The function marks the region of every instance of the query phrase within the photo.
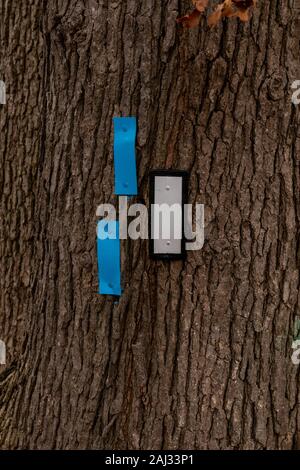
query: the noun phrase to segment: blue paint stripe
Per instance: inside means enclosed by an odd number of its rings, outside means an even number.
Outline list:
[[[115,221],[110,221],[103,219],[97,224],[97,244],[98,264],[99,286],[99,293],[102,294],[120,296],[122,292],[121,287],[121,268],[120,249],[119,226],[119,222]]]
[[[136,159],[136,152],[135,148],[136,142],[137,122],[135,117],[117,117],[113,119],[114,123],[114,157],[115,179],[115,195],[125,195],[132,196],[138,194],[137,182]]]

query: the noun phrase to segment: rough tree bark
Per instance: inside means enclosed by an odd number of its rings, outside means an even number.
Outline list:
[[[0,76],[7,83],[8,103],[0,108],[1,214],[0,338],[7,343],[8,359],[0,374],[0,448],[19,448],[217,449],[300,449],[299,368],[291,363],[293,323],[299,314],[300,216],[300,157],[299,110],[292,105],[290,84],[300,77],[300,23],[290,1],[261,1],[249,25],[228,19],[210,31],[203,20],[199,29],[184,32],[174,21],[190,7],[189,1],[165,0],[50,0],[0,0],[1,31]],[[119,302],[98,295],[95,243],[96,207],[103,202],[118,202],[113,192],[112,121],[113,115],[136,115],[138,120],[138,163],[140,199],[148,202],[148,171],[153,168],[181,168],[191,173],[189,202],[205,204],[206,241],[202,251],[189,253],[186,262],[150,262],[147,242],[125,242],[123,260],[124,294]]]

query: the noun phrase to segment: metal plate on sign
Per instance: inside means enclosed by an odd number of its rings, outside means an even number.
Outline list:
[[[186,201],[187,185],[188,174],[186,172],[177,170],[170,171],[164,170],[157,170],[150,173],[151,221],[150,219],[151,229],[150,252],[152,257],[160,259],[174,259],[183,258],[185,254],[184,225],[184,205]]]

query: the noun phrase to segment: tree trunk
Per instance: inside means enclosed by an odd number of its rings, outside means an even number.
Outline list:
[[[0,339],[6,342],[7,362],[0,372],[0,447],[4,449],[112,449],[300,449],[300,401],[299,368],[291,362],[294,321],[299,316],[300,218],[300,159],[299,110],[291,102],[291,83],[300,77],[300,21],[290,2],[260,1],[249,24],[230,18],[210,30],[204,18],[195,30],[184,30],[176,24],[176,17],[187,12],[191,2],[172,0],[68,0],[43,1],[0,0],[1,29],[0,79],[5,80],[8,96],[0,111],[1,197]],[[96,247],[96,207],[103,202],[117,204],[113,182],[113,115],[137,116],[139,193],[137,201],[148,201],[148,170],[167,167],[190,171],[189,202],[205,204],[205,244],[201,251],[189,252],[186,261],[163,262],[150,260],[147,241],[127,241],[122,248],[124,291],[120,301],[98,295]]]

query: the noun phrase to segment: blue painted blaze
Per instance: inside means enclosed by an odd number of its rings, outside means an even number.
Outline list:
[[[115,179],[115,195],[125,195],[132,196],[138,194],[137,182],[136,159],[136,149],[135,151],[136,141],[137,123],[135,117],[118,117],[113,119],[114,123],[114,157]]]
[[[115,221],[110,221],[103,219],[97,224],[97,244],[98,264],[99,286],[99,293],[103,294],[120,296],[122,292],[121,289],[121,268],[120,249],[119,226],[119,222]]]

